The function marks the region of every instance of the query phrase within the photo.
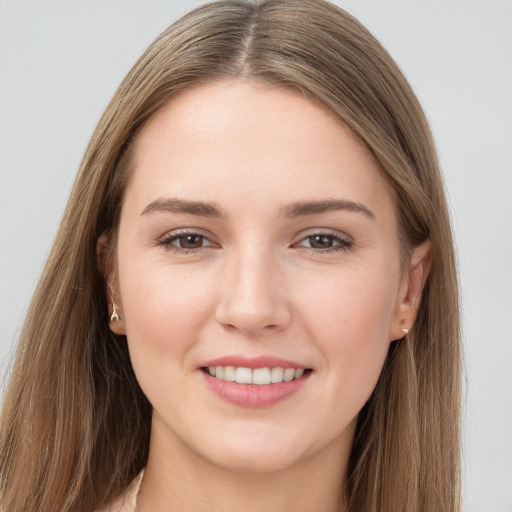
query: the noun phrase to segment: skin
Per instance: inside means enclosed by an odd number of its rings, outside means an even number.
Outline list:
[[[403,337],[402,328],[412,326],[428,269],[429,243],[413,250],[410,269],[402,269],[396,215],[392,198],[376,164],[362,145],[329,113],[292,92],[259,83],[237,80],[205,84],[187,89],[171,99],[147,122],[135,141],[132,172],[123,201],[114,271],[107,277],[120,320],[111,322],[113,332],[127,335],[133,366],[140,384],[154,408],[149,460],[137,505],[138,510],[253,511],[340,511],[340,497],[358,413],[377,383],[391,341]],[[300,390],[285,400],[266,408],[250,409],[224,401],[206,386],[201,366],[207,360],[233,354],[251,357],[270,355],[292,360],[314,370]],[[222,218],[157,210],[143,213],[149,205],[166,198],[215,203],[225,213]],[[344,208],[293,217],[282,216],[283,209],[294,202],[344,200],[364,206],[369,212]],[[181,248],[183,232],[197,233],[194,251]]]

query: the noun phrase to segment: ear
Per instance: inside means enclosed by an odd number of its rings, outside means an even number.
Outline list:
[[[103,278],[105,285],[105,291],[108,307],[108,311],[104,314],[108,314],[109,326],[112,332],[119,335],[126,335],[124,317],[121,300],[119,292],[119,285],[111,255],[111,247],[110,238],[108,234],[104,232],[98,239],[96,248],[97,262],[97,267]]]
[[[390,327],[390,341],[402,338],[408,333],[403,330],[410,331],[415,320],[420,304],[422,292],[430,270],[431,262],[431,245],[429,239],[413,249],[408,271],[404,275],[398,295],[394,318]]]

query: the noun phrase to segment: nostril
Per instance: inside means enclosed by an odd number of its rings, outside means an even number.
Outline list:
[[[253,334],[266,332],[270,334],[287,327],[290,323],[292,317],[286,300],[281,298],[276,294],[270,292],[265,294],[249,296],[248,294],[244,294],[242,300],[238,294],[233,292],[224,296],[217,306],[215,315],[217,322],[230,332],[240,331],[246,334]]]

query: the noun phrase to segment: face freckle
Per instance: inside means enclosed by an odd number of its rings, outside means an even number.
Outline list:
[[[228,81],[191,87],[173,98],[148,121],[136,139],[132,170],[123,201],[117,250],[117,293],[133,366],[141,386],[155,409],[151,442],[218,466],[256,471],[282,469],[312,458],[324,457],[328,446],[334,454],[348,453],[357,414],[371,394],[383,365],[397,318],[402,283],[397,223],[392,198],[377,166],[361,144],[332,115],[293,92],[254,82]],[[270,378],[272,368],[290,366],[307,370],[296,380],[271,384],[239,384],[206,374],[212,360],[223,368],[251,366],[253,379]]]

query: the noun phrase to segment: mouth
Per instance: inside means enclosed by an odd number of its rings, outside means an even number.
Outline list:
[[[249,357],[239,354],[233,354],[203,362],[200,369],[207,387],[223,400],[238,407],[262,409],[273,406],[300,393],[301,389],[306,387],[313,370],[294,360],[285,359],[268,354],[255,357]]]
[[[310,368],[294,368],[282,366],[270,366],[250,368],[246,366],[217,365],[215,366],[206,366],[201,368],[207,387],[225,401],[238,407],[259,409],[273,406],[299,393],[306,385],[312,372]]]
[[[294,381],[309,375],[312,370],[308,368],[290,368],[278,366],[253,368],[230,366],[209,366],[207,367],[202,367],[201,370],[217,380],[240,384],[260,386],[278,384]]]

